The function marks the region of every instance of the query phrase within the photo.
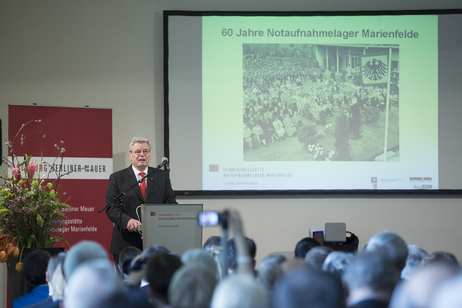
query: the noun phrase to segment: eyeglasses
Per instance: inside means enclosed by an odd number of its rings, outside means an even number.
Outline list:
[[[145,150],[141,151],[142,150],[137,150],[131,153],[135,154],[137,156],[141,155],[142,152],[144,155],[148,155],[150,152],[149,150]]]

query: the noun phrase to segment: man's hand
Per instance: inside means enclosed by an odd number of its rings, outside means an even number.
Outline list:
[[[138,226],[140,223],[139,221],[134,219],[130,219],[128,222],[127,226],[127,230],[131,232],[137,232],[138,230]]]

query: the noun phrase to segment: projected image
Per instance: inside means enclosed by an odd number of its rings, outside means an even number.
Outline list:
[[[399,161],[399,45],[322,45],[300,44],[243,44],[243,127],[244,161]]]

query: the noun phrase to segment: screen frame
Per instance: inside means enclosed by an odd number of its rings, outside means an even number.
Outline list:
[[[406,15],[462,15],[462,9],[429,9],[427,10],[385,10],[363,11],[267,11],[260,12],[256,11],[199,11],[177,10],[163,10],[163,53],[164,107],[164,155],[170,158],[169,95],[169,69],[168,65],[169,57],[169,42],[168,38],[169,16],[269,16],[351,16],[372,16],[389,15],[393,16]],[[355,189],[349,190],[345,189],[297,190],[174,190],[175,194],[179,196],[197,196],[206,195],[224,196],[228,195],[239,196],[313,196],[325,196],[329,195],[346,197],[391,196],[441,196],[456,197],[458,198],[462,196],[462,188],[460,189],[442,189],[428,190],[420,189],[416,190],[404,189],[382,189],[378,190],[370,189]]]

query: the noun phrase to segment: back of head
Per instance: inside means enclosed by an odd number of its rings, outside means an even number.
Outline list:
[[[462,307],[462,274],[458,273],[460,274],[448,280],[444,282],[444,283],[436,292],[429,307],[432,308],[458,308]]]
[[[204,267],[201,264],[193,262],[182,266],[179,270],[176,271],[171,280],[168,292],[169,303],[174,308],[202,308],[209,307],[217,281],[215,274]]]
[[[370,251],[385,254],[392,260],[396,268],[401,272],[404,267],[405,266],[408,254],[407,244],[399,235],[393,232],[387,231],[383,231],[374,235],[368,242],[365,248],[366,251]]]
[[[71,247],[64,261],[64,272],[66,280],[69,280],[74,270],[81,264],[87,261],[98,259],[108,259],[107,253],[104,249],[99,243],[92,241],[84,240]]]
[[[152,246],[147,248],[143,250],[142,254],[141,252],[142,259],[146,260],[151,258],[155,256],[160,253],[169,254],[170,252],[165,246],[159,245],[154,245]]]
[[[340,308],[345,307],[345,297],[343,287],[340,281],[329,273],[306,268],[289,272],[281,281],[277,287],[275,297],[276,307],[293,308],[305,307],[316,308]]]
[[[61,300],[64,294],[64,290],[66,286],[65,278],[64,277],[63,266],[66,255],[67,257],[67,252],[60,252],[59,254],[51,257],[49,262],[47,271],[49,276],[49,284],[51,284],[51,289],[52,297],[53,301]]]
[[[389,258],[378,253],[362,251],[352,259],[345,271],[342,277],[347,286],[350,291],[353,290],[365,289],[373,291],[384,291],[391,292],[399,281],[400,277],[400,273]]]
[[[294,257],[299,258],[305,259],[306,255],[311,249],[315,247],[320,246],[320,244],[316,239],[308,237],[302,239],[296,244],[294,253]]]
[[[235,242],[234,237],[227,242],[228,269],[235,271],[237,268],[237,264],[236,260],[237,254]],[[256,254],[256,246],[255,242],[251,239],[247,237],[246,238],[246,239],[250,256],[254,261]]]
[[[64,276],[63,267],[63,263],[59,263],[52,277],[50,282],[52,286],[52,300],[55,301],[63,299],[66,286],[66,281]]]
[[[205,250],[209,250],[209,247],[214,246],[220,246],[221,244],[221,240],[222,240],[221,236],[212,236],[208,238],[204,244],[202,249]]]
[[[408,307],[425,308],[429,306],[436,292],[443,283],[458,274],[459,270],[458,266],[445,262],[433,262],[419,267],[411,277],[401,285],[400,292],[394,292],[390,306],[395,308],[406,307],[402,303],[406,303]]]
[[[122,282],[118,277],[110,261],[106,259],[94,259],[81,264],[78,268],[76,268],[69,279],[64,300],[64,306],[67,308],[98,308],[115,294],[123,292]]]
[[[219,281],[222,279],[223,275],[223,265],[224,261],[222,257],[223,253],[223,249],[221,245],[217,246],[215,245],[212,245],[208,246],[204,246],[204,251],[205,251],[212,256],[216,264],[217,277]]]
[[[455,255],[449,252],[443,251],[439,251],[428,254],[424,257],[421,264],[424,265],[435,262],[446,262],[458,267],[459,267],[459,263]]]
[[[264,257],[260,262],[257,270],[258,274],[257,281],[263,285],[268,292],[272,292],[273,289],[279,279],[282,278],[284,272],[283,269],[283,265],[287,260],[285,256],[277,254],[271,254]]]
[[[329,253],[330,253],[334,250],[332,248],[325,246],[317,246],[313,248],[306,254],[305,258],[305,262],[315,269],[322,270],[323,264],[325,260]]]
[[[175,272],[182,266],[182,262],[177,256],[165,253],[158,253],[153,257],[148,260],[146,272],[147,281],[149,282],[149,287],[155,296],[164,302],[168,302],[168,288],[171,280]]]
[[[245,273],[237,273],[229,276],[218,284],[212,297],[211,308],[269,308],[269,302],[267,294],[263,287],[255,282],[254,278],[251,274]]]
[[[191,249],[187,251],[182,255],[181,260],[183,264],[195,264],[203,266],[211,272],[212,272],[215,277],[217,277],[217,265],[214,258],[208,253],[201,249],[197,248],[195,249]]]
[[[50,261],[50,255],[47,251],[36,249],[28,253],[24,258],[21,273],[25,279],[26,283],[32,288],[34,288],[39,285],[46,284],[46,275],[49,259]]]
[[[341,279],[342,276],[346,268],[350,262],[354,257],[352,253],[346,253],[342,251],[334,251],[330,253],[329,254],[324,261],[323,265],[322,270],[331,273],[338,278]]]
[[[62,265],[67,254],[66,252],[61,252],[58,254],[50,257],[47,268],[48,276],[49,274],[50,280],[58,266],[59,265],[61,265],[60,267],[62,271]]]
[[[414,272],[419,268],[424,257],[429,254],[424,250],[416,245],[408,245],[408,257],[407,257],[405,266],[401,272],[401,278],[404,279],[409,279]]]
[[[129,270],[128,268],[127,270],[127,264],[130,264],[133,259],[137,256],[141,254],[141,250],[133,246],[128,246],[123,249],[120,253],[118,263],[118,267],[120,271],[127,275]]]

